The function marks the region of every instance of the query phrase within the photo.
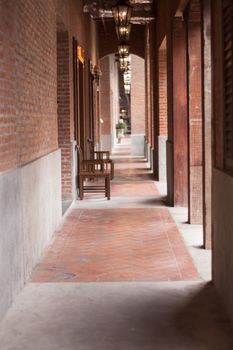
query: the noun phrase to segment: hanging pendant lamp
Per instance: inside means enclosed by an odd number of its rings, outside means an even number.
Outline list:
[[[116,26],[116,30],[118,39],[120,42],[127,42],[129,39],[130,34],[131,30],[131,24],[126,25],[128,26]]]
[[[131,17],[132,11],[132,6],[128,5],[125,0],[120,0],[116,5],[112,7],[112,11],[116,26],[127,26],[129,23]]]
[[[127,57],[129,53],[129,45],[122,44],[118,46],[118,52],[120,57]]]

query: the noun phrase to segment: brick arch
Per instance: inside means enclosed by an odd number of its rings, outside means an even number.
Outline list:
[[[112,54],[117,53],[117,48],[118,42],[116,34],[114,22],[110,21],[103,24],[101,23],[98,24],[99,51],[99,57],[100,59],[108,55]],[[145,25],[133,25],[132,28],[129,45],[130,45],[130,53],[138,56],[145,59]]]

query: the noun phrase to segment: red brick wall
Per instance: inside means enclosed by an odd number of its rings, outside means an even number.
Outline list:
[[[0,145],[0,171],[4,171],[31,161],[57,149],[57,123],[56,82],[56,42],[55,9],[53,1],[19,0],[17,1],[4,1],[1,8],[0,31],[0,45],[3,49],[0,59],[1,72],[0,77],[1,81],[0,94],[0,126],[1,130]]]
[[[161,48],[159,51],[159,135],[162,136],[166,136],[167,134],[167,61],[166,48]]]
[[[1,108],[1,130],[5,132],[4,138],[1,138],[1,170],[5,170],[32,160],[45,154],[57,148],[57,124],[56,77],[57,73],[56,60],[56,14],[59,14],[59,21],[63,21],[69,33],[70,39],[69,45],[72,51],[72,36],[74,35],[78,38],[79,42],[85,49],[86,58],[90,57],[96,64],[96,40],[95,25],[88,15],[83,15],[82,3],[72,0],[66,2],[58,1],[16,0],[14,1],[3,1],[1,5],[0,40],[3,51],[0,57],[1,67],[1,88],[0,92]],[[6,142],[7,130],[11,130],[11,152],[8,144],[7,150],[3,147]],[[4,155],[8,155],[8,164],[3,164]],[[2,102],[7,93],[7,101]],[[70,56],[70,69],[73,63]],[[12,130],[15,134],[13,142]],[[16,118],[13,117],[18,110]],[[71,17],[66,14],[71,12]],[[72,97],[72,86],[71,88],[71,99]],[[71,114],[73,113],[71,103]]]
[[[76,37],[79,43],[85,50],[85,60],[87,64],[89,58],[93,64],[97,63],[97,50],[98,42],[96,35],[96,25],[89,15],[83,13],[82,1],[70,0],[65,1],[59,0],[18,0],[12,1],[2,0],[1,4],[0,19],[0,45],[3,49],[0,54],[0,172],[20,166],[43,156],[60,147],[62,152],[62,174],[63,196],[70,196],[72,189],[71,179],[72,167],[71,144],[74,139],[74,115],[72,38]],[[86,105],[90,106],[88,92],[85,97]],[[57,73],[58,75],[58,88],[57,85]],[[59,29],[58,38],[56,37]]]
[[[0,7],[1,14],[0,27],[0,45],[1,49],[0,54],[0,170],[2,171],[13,167],[18,163],[17,150],[17,133],[16,135],[17,124],[15,100],[15,95],[16,83],[14,79],[16,72],[16,57],[15,52],[16,42],[13,34],[14,28],[14,24],[9,15],[13,9],[13,4],[5,2],[5,6]]]
[[[144,60],[140,57],[135,55],[131,55],[131,126],[132,134],[145,134],[145,64]]]

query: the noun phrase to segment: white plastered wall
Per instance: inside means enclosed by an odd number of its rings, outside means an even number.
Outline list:
[[[61,158],[60,149],[45,156],[22,167],[0,174],[0,296],[0,319],[3,317],[6,311],[12,303],[14,298],[22,288],[30,276],[32,271],[45,249],[49,243],[54,232],[61,220],[62,213],[61,206]]]

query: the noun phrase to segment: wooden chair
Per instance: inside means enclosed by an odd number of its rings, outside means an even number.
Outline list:
[[[111,170],[111,179],[115,178],[114,177],[114,163],[112,159],[110,157],[110,152],[108,151],[95,151],[94,148],[94,142],[90,139],[88,139],[89,148],[90,152],[90,158],[93,159],[100,160],[104,160],[104,159],[108,160],[111,165],[110,164]]]
[[[82,200],[85,192],[104,192],[108,200],[110,200],[110,190],[111,168],[111,162],[107,159],[83,159],[83,154],[81,148],[77,145],[78,155],[78,168],[79,190],[79,194],[80,200]],[[86,184],[86,181],[91,180],[91,179],[96,180],[103,179],[105,183],[101,184],[97,183],[91,184]]]

